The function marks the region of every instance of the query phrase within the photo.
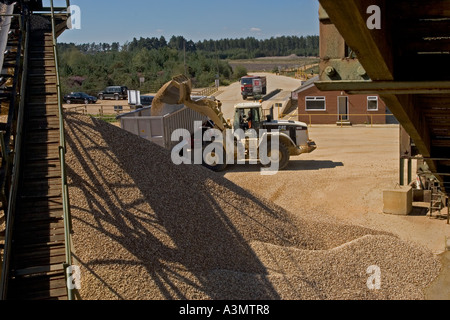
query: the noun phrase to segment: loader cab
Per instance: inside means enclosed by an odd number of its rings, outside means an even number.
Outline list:
[[[235,130],[239,128],[245,131],[249,129],[253,129],[258,130],[262,128],[263,117],[262,112],[262,106],[259,104],[239,104],[235,106],[235,113],[233,126]]]

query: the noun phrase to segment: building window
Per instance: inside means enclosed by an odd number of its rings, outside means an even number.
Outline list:
[[[376,96],[368,96],[367,99],[367,110],[370,111],[378,111],[378,97]]]
[[[325,97],[306,97],[305,100],[306,111],[325,111],[326,109]]]

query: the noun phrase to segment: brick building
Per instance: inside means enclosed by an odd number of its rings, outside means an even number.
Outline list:
[[[359,95],[349,95],[342,91],[320,91],[314,84],[318,77],[309,80],[292,93],[292,99],[298,101],[298,107],[299,121],[314,124],[340,124],[341,122],[348,125],[359,124],[376,124],[397,123],[395,117],[385,114],[391,114],[383,101],[376,94],[372,95],[363,94]]]

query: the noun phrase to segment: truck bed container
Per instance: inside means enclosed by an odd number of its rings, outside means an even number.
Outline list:
[[[153,142],[167,149],[171,149],[180,142],[178,141],[171,141],[171,134],[177,129],[186,129],[192,134],[194,131],[194,122],[197,121],[205,122],[208,118],[193,110],[183,105],[170,106],[171,111],[163,116],[151,116],[151,107],[147,107],[118,116],[117,118],[120,122],[121,128]]]

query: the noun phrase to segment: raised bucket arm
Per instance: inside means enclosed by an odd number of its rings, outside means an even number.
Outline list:
[[[158,116],[163,115],[165,105],[171,105],[182,104],[189,108],[206,116],[211,120],[212,120],[217,128],[222,131],[227,128],[230,128],[223,116],[221,109],[221,102],[216,100],[206,99],[202,99],[194,102],[191,97],[192,87],[190,79],[183,75],[178,75],[164,85],[157,93],[152,103],[151,114],[153,116]]]

